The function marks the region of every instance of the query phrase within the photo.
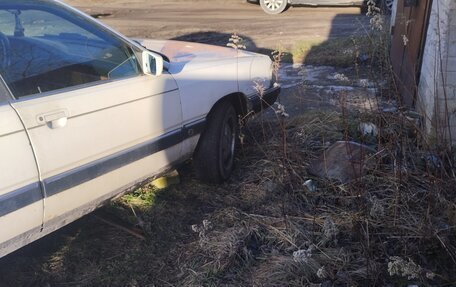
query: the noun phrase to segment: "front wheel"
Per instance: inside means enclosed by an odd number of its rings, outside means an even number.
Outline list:
[[[200,139],[196,150],[193,159],[196,175],[200,180],[211,183],[220,183],[228,179],[234,167],[234,160],[236,140],[238,133],[238,124],[236,111],[230,102],[226,101],[217,105],[208,117],[208,123],[206,129]]]
[[[260,0],[260,4],[262,8],[266,13],[271,14],[279,14],[281,13],[287,8],[288,2],[287,0]]]

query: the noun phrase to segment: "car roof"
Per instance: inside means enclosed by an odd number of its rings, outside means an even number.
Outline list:
[[[68,8],[68,5],[58,0],[0,0],[0,6],[4,9],[14,9],[17,7],[25,8],[38,7],[46,7],[67,6]]]
[[[0,0],[0,5],[4,5],[31,4],[38,4],[36,5],[45,4],[54,4],[58,3],[61,4],[61,2],[57,0]]]
[[[52,0],[0,0],[0,4],[13,4],[30,3],[49,3],[56,2],[58,1]]]

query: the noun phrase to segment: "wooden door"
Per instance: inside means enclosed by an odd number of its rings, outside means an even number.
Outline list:
[[[416,0],[417,6],[406,6],[406,2],[412,2],[405,0],[398,0],[397,14],[393,34],[391,53],[391,58],[393,69],[397,83],[398,89],[401,95],[401,106],[412,107],[415,103],[415,99],[420,73],[422,58],[427,30],[427,26],[432,0]]]

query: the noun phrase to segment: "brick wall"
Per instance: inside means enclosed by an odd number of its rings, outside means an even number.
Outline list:
[[[452,144],[456,144],[456,1],[452,0],[438,0],[433,2],[423,59],[420,82],[418,90],[417,105],[417,109],[423,114],[426,132],[437,140],[451,140]]]

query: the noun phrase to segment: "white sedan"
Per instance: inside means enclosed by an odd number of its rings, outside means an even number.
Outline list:
[[[269,14],[279,14],[286,10],[290,6],[299,6],[297,5],[314,6],[357,6],[366,8],[368,4],[368,0],[247,0],[248,2],[259,3],[264,11]],[[373,4],[382,9],[384,12],[389,13],[391,12],[394,4],[394,0],[373,0]]]
[[[0,257],[5,255],[69,223],[93,210],[114,196],[151,177],[157,176],[179,163],[193,157],[197,176],[206,181],[216,183],[226,180],[232,171],[239,118],[273,104],[281,89],[273,80],[272,61],[266,56],[229,48],[175,41],[130,40],[88,16],[62,3],[52,0],[1,0],[0,7]],[[260,82],[264,89],[255,89]]]

